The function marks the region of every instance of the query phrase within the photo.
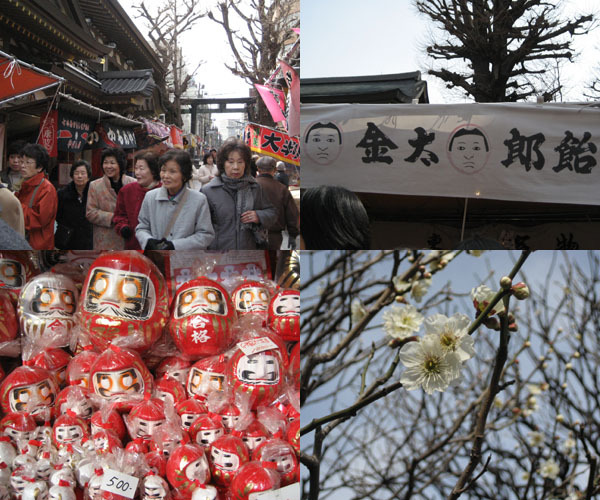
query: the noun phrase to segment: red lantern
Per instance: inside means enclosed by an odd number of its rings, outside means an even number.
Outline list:
[[[25,366],[20,366],[11,372],[4,380],[0,386],[0,402],[4,413],[23,411],[30,413],[36,420],[43,421],[45,417],[49,418],[49,413],[55,402],[57,394],[57,388],[53,376],[46,370],[42,368]]]
[[[136,251],[123,251],[103,254],[94,261],[84,283],[78,308],[81,320],[81,326],[84,332],[88,333],[92,344],[99,350],[104,350],[117,337],[128,337],[135,349],[142,351],[147,349],[159,339],[166,323],[168,312],[168,299],[166,283],[158,268],[146,257]]]
[[[185,444],[175,449],[167,463],[167,478],[172,487],[176,489],[179,493],[190,497],[197,484],[207,484],[210,480],[210,468],[202,447],[192,444]]]
[[[233,478],[236,473],[242,465],[249,461],[249,454],[247,449],[241,438],[233,435],[226,435],[219,438],[210,445],[211,471],[213,478],[213,482],[218,486],[225,487],[230,485]]]
[[[235,312],[230,298],[226,290],[216,282],[204,277],[199,277],[184,284],[179,288],[173,303],[169,325],[169,331],[177,347],[185,354],[195,358],[213,355],[223,352],[230,343],[230,335],[231,326],[235,318]]]
[[[280,484],[279,475],[275,469],[275,464],[268,462],[249,462],[240,467],[232,482],[229,490],[231,495],[231,500],[248,500],[251,493],[269,491],[278,489]]]
[[[272,298],[269,306],[268,323],[271,329],[280,335],[285,341],[298,341],[300,336],[300,292],[296,290],[284,290],[279,292]]]

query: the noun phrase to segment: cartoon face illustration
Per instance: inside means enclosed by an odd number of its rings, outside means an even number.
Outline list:
[[[200,286],[187,289],[178,295],[176,304],[174,317],[178,319],[193,314],[212,314],[224,316],[228,314],[227,302],[222,292],[216,288],[208,286]]]
[[[280,372],[278,359],[275,356],[262,352],[254,354],[242,356],[237,365],[236,372],[237,378],[241,381],[248,384],[273,385],[279,383],[280,377]]]
[[[207,397],[211,392],[224,390],[224,384],[225,376],[220,373],[212,372],[201,370],[196,367],[192,367],[189,377],[188,390],[189,394],[198,397]]]
[[[60,443],[66,444],[75,443],[79,442],[83,436],[83,431],[79,426],[75,425],[63,425],[57,427],[55,431],[56,435],[56,440]]]
[[[144,381],[137,369],[132,367],[125,370],[105,372],[95,372],[93,378],[93,385],[94,391],[102,397],[109,399],[115,399],[124,394],[128,395],[140,393],[144,392]]]
[[[9,402],[11,411],[26,411],[33,415],[40,413],[45,408],[53,405],[56,396],[49,380],[44,380],[36,384],[22,386],[11,390],[9,396]]]
[[[213,465],[218,469],[225,471],[235,471],[239,469],[240,463],[239,457],[235,454],[221,449],[216,447],[212,447],[211,452],[211,457]]]
[[[36,286],[31,302],[31,311],[38,315],[47,317],[49,316],[70,317],[75,313],[76,299],[72,290],[57,288],[50,286]]]
[[[319,165],[328,165],[333,163],[337,158],[341,151],[342,139],[341,132],[337,125],[332,122],[324,123],[320,122],[314,124],[308,128],[304,138],[305,145],[301,153],[305,154]]]
[[[280,316],[296,316],[300,314],[300,294],[280,294],[275,298],[273,305],[274,314]]]
[[[489,143],[483,131],[477,127],[472,128],[461,127],[451,135],[448,148],[448,156],[453,167],[463,173],[472,174],[481,170],[487,162],[489,155]]]
[[[262,287],[248,287],[246,288],[242,288],[235,291],[232,299],[238,313],[245,313],[261,311],[267,311],[268,306],[270,299],[270,297],[267,289]]]
[[[224,429],[219,428],[217,429],[211,429],[201,430],[197,433],[196,438],[196,442],[201,445],[205,447],[209,447],[216,439],[224,435]]]
[[[0,258],[0,282],[4,284],[5,287],[10,288],[22,288],[26,281],[25,267],[20,262],[10,259]]]
[[[196,480],[203,484],[207,481],[209,474],[209,466],[206,458],[203,454],[199,459],[193,461],[186,467],[185,472],[186,477],[191,481]]]
[[[84,306],[88,312],[118,318],[123,318],[135,320],[146,320],[153,314],[155,299],[155,293],[153,284],[149,278],[141,273],[129,272],[107,268],[98,267],[94,269],[90,278]]]

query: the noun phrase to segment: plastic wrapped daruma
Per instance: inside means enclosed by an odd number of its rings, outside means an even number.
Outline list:
[[[300,334],[300,292],[296,290],[282,290],[273,297],[269,306],[268,319],[268,323],[269,327],[287,341],[298,341]]]
[[[0,251],[0,281],[2,288],[8,292],[14,305],[16,305],[19,295],[23,286],[35,275],[39,273],[39,270],[34,259],[33,252],[19,251]]]
[[[254,316],[265,319],[270,300],[270,294],[268,288],[262,283],[255,281],[245,281],[236,287],[232,294],[232,301],[237,312],[238,316]]]
[[[12,412],[27,411],[38,421],[42,421],[50,417],[50,411],[54,404],[58,393],[54,378],[48,371],[42,368],[25,366],[20,366],[11,372],[4,380],[0,386],[0,403],[5,414]]]
[[[51,273],[44,273],[30,279],[22,289],[18,301],[18,310],[22,333],[31,341],[38,341],[41,337],[45,347],[63,347],[68,345],[70,334],[75,322],[74,318],[78,297],[78,293],[75,283],[67,276]]]
[[[168,299],[166,281],[156,266],[146,257],[136,251],[122,251],[103,254],[94,261],[90,268],[83,286],[78,308],[83,332],[87,333],[93,345],[100,350],[104,350],[117,337],[127,337],[132,343],[127,345],[142,352],[150,347],[160,336],[168,318]]]
[[[234,308],[226,290],[216,282],[204,277],[199,277],[184,284],[179,288],[173,303],[169,327],[169,331],[177,347],[185,354],[195,358],[218,354],[224,351],[230,342],[230,332],[232,324],[236,317]]]
[[[280,483],[280,479],[276,469],[276,464],[269,462],[248,462],[240,467],[233,479],[229,490],[231,495],[232,500],[249,500],[251,493],[270,491],[279,489]]]

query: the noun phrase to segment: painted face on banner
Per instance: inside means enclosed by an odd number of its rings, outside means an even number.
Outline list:
[[[305,143],[301,154],[306,154],[309,158],[321,165],[330,165],[337,159],[341,151],[342,143],[341,132],[338,126],[332,122],[326,123],[319,122],[310,126],[305,136]]]
[[[483,169],[487,162],[489,157],[489,142],[483,131],[480,128],[471,126],[468,127],[461,127],[453,132],[449,140],[448,152],[447,153],[450,161],[454,168],[460,172],[470,175],[478,172]]]
[[[88,312],[121,319],[146,320],[152,315],[156,299],[154,287],[150,279],[141,273],[99,267],[94,269],[90,277],[84,307]]]

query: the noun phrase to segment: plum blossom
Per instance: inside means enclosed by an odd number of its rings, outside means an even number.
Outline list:
[[[474,344],[473,338],[467,334],[470,323],[469,319],[465,314],[456,313],[449,318],[441,314],[435,314],[425,319],[425,327],[426,333],[436,335],[441,346],[444,351],[457,353],[462,363],[475,355]]]
[[[495,295],[495,292],[485,285],[481,285],[471,290],[471,296],[475,307],[479,313],[483,311],[489,304]],[[488,315],[491,316],[499,313],[504,311],[505,309],[502,301],[499,301]]]
[[[420,302],[427,292],[432,282],[431,278],[422,279],[417,281],[413,283],[411,290],[411,295],[416,302]]]
[[[530,445],[530,446],[537,447],[542,446],[544,443],[544,438],[545,440],[544,434],[538,431],[532,431],[528,433],[528,441]]]
[[[367,310],[359,298],[355,298],[351,304],[351,319],[353,324],[359,322],[367,314]]]
[[[540,466],[537,471],[542,477],[552,479],[556,479],[560,471],[559,465],[551,458],[541,462]]]
[[[454,380],[460,378],[460,368],[461,364],[460,357],[455,352],[444,350],[437,335],[429,334],[414,342],[410,342],[403,346],[400,352],[400,360],[406,369],[402,374],[400,380],[407,390],[413,390],[422,387],[426,393],[431,394],[435,391],[443,392]]]
[[[384,323],[383,328],[388,336],[402,340],[420,329],[422,323],[424,318],[413,305],[405,305],[402,307],[394,306],[384,312],[383,317]]]
[[[411,285],[409,282],[402,280],[400,276],[395,276],[392,280],[395,289],[397,293],[401,294],[406,291],[410,289]]]

